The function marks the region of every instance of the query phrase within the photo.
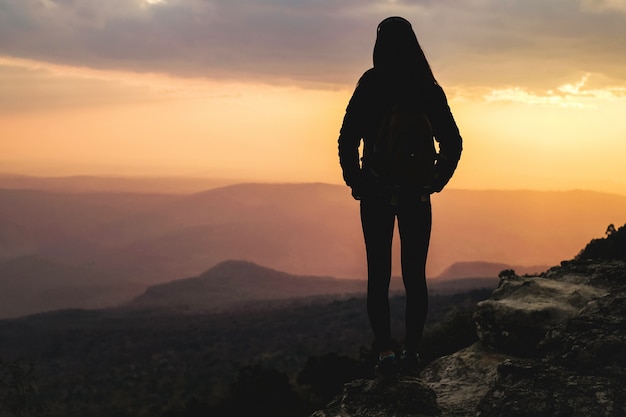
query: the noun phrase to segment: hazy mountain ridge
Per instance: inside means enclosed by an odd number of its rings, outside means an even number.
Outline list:
[[[297,276],[257,265],[247,261],[228,260],[217,265],[199,276],[175,281],[150,287],[127,306],[133,308],[179,308],[203,310],[217,310],[239,306],[244,308],[247,303],[264,300],[281,300],[293,298],[302,298],[321,295],[331,295],[364,293],[367,284],[362,280],[337,279],[329,277]]]
[[[261,301],[270,301],[323,296],[336,297],[351,294],[365,294],[367,287],[366,280],[337,279],[333,277],[293,275],[247,261],[235,260],[228,260],[217,265],[198,276],[176,280],[150,287],[126,306],[133,308],[152,308],[181,309],[191,311],[223,311],[238,308],[244,308]],[[436,279],[429,281],[429,291],[433,294],[453,294],[465,292],[480,288],[495,289],[500,281],[496,272],[495,276]],[[400,277],[392,277],[390,291],[403,291],[403,285]],[[489,264],[490,267],[501,265],[507,268],[506,264]],[[481,267],[486,266],[480,262]]]
[[[111,193],[166,193],[185,194],[202,191],[208,189],[242,182],[241,180],[211,177],[139,177],[92,176],[86,175],[49,177],[22,175],[14,175],[6,173],[0,173],[0,189],[19,189],[42,190],[66,193],[104,192]]]
[[[96,246],[103,241],[107,241],[105,232],[110,225],[142,213],[149,212],[152,208],[179,197],[161,194],[86,193],[77,194],[52,192],[35,190],[18,190],[0,189],[0,257],[6,258],[34,254],[46,254],[46,251],[67,246],[81,254],[81,246]],[[79,255],[76,259],[81,260]]]
[[[350,209],[355,207],[342,188],[325,184],[240,184],[186,196],[156,209],[132,224],[137,229],[137,239],[103,256],[103,263],[131,269],[137,262],[137,258],[157,259],[162,256],[175,262],[183,256],[184,262],[179,261],[175,268],[168,268],[169,274],[160,276],[161,282],[177,276],[199,273],[208,267],[228,259],[245,259],[297,274],[333,275],[339,277],[359,277],[363,269],[362,265],[356,265],[361,251],[358,217],[350,216]],[[119,229],[126,230],[126,224],[121,224]],[[109,231],[117,229],[114,224]]]
[[[0,190],[0,200],[15,200],[16,211],[7,212],[0,223],[0,236],[5,236],[5,257],[37,253],[69,263],[87,263],[120,270],[152,283],[201,272],[208,267],[227,259],[247,259],[297,273],[313,273],[321,275],[356,276],[354,257],[359,253],[358,218],[346,215],[353,203],[342,188],[320,184],[242,184],[185,196],[164,196],[157,201],[150,195],[145,196],[146,204],[141,210],[128,210],[125,216],[107,208],[110,202],[93,211],[86,203],[92,197],[100,205],[101,195],[63,195],[52,193],[22,192]],[[64,202],[68,205],[66,214],[60,207]],[[109,198],[115,202],[119,197],[112,193]],[[194,240],[199,243],[194,246],[187,243]],[[308,199],[322,195],[315,202]],[[142,199],[142,194],[131,197]],[[23,198],[34,194],[36,198]]]
[[[346,187],[323,184],[240,184],[185,196],[122,195],[110,194],[87,195],[35,194],[39,197],[15,202],[17,209],[11,212],[4,210],[0,226],[0,249],[5,247],[3,257],[35,253],[57,255],[61,252],[66,262],[89,262],[130,267],[133,259],[124,259],[124,253],[136,246],[156,263],[166,250],[178,261],[176,265],[158,265],[144,278],[152,283],[201,272],[212,265],[227,259],[246,259],[293,273],[357,278],[364,275],[364,252],[358,216],[358,204],[350,198]],[[590,192],[528,192],[448,190],[433,197],[434,224],[428,271],[441,271],[455,262],[476,260],[525,265],[549,265],[574,255],[580,246],[605,229],[608,223],[621,223],[626,209],[626,197]],[[201,227],[232,224],[233,232],[207,232],[206,242],[176,254],[177,245],[185,245],[185,230],[202,235]],[[247,254],[232,243],[238,236],[229,236],[230,246],[220,235],[245,232],[259,243],[255,246],[250,244]],[[10,206],[11,198],[19,198],[9,190],[0,190],[3,206]],[[131,198],[138,202],[125,213],[123,204],[113,207],[119,200]],[[276,246],[273,255],[283,260],[268,258],[261,248]],[[212,257],[217,245],[228,255]],[[198,259],[205,257],[203,261],[188,262],[187,256]]]
[[[263,184],[247,183],[223,187],[187,195],[120,193],[64,193],[30,190],[0,190],[0,259],[33,255],[68,266],[86,266],[96,274],[113,271],[120,281],[141,282],[145,287],[184,277],[196,276],[225,260],[242,259],[292,274],[362,279],[366,276],[365,254],[358,213],[358,202],[352,200],[346,187],[326,184]],[[608,223],[621,224],[626,210],[626,197],[592,192],[472,191],[451,189],[433,196],[433,230],[428,267],[430,277],[454,263],[478,260],[509,265],[550,265],[574,255],[585,242],[604,231]],[[398,243],[394,247],[394,276],[399,274]],[[451,276],[480,278],[473,272],[454,272]],[[524,273],[523,267],[513,266],[518,273]],[[40,311],[37,306],[30,306],[30,312]]]

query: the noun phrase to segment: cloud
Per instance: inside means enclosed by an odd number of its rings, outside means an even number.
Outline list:
[[[601,73],[611,79],[626,82],[626,57],[621,52],[626,45],[624,2],[616,0],[518,0],[503,2],[499,0],[470,0],[462,2],[450,0],[347,0],[339,2],[334,0],[297,1],[273,0],[0,0],[0,55],[59,64],[113,70],[164,73],[182,77],[199,77],[308,85],[353,85],[362,71],[370,65],[376,24],[387,15],[402,14],[411,21],[438,77],[450,84],[477,85],[483,83],[545,87],[585,73]]]
[[[0,0],[0,55],[46,61],[62,64],[120,70],[160,72],[184,76],[265,80],[271,82],[294,80],[301,82],[346,82],[354,45],[351,41],[358,34],[362,35],[361,24],[353,18],[332,16],[342,10],[330,1],[315,1],[316,9],[309,6],[295,6],[292,2],[224,0],[214,2],[199,0],[167,0],[152,4],[142,0],[80,0]],[[350,74],[350,82],[355,82],[355,75]],[[374,33],[374,24],[367,31]]]
[[[554,107],[577,108],[584,108],[595,107],[599,101],[610,101],[623,100],[626,96],[626,87],[617,87],[591,88],[587,85],[591,75],[587,74],[578,81],[574,83],[569,83],[558,86],[555,90],[548,90],[541,93],[537,93],[518,87],[499,89],[492,90],[484,96],[485,100],[489,102],[507,102]]]
[[[74,67],[21,59],[7,58],[0,57],[0,76],[3,86],[0,96],[0,114],[27,111],[47,111],[51,109],[82,108],[124,104],[141,103],[197,99],[205,101],[209,100],[240,97],[243,83],[226,83],[208,79],[196,78],[175,77],[154,73],[145,73],[139,78],[135,73],[119,71],[106,71],[95,69]]]

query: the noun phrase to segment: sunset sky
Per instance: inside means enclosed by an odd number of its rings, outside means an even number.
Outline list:
[[[445,90],[464,139],[464,155],[450,187],[473,189],[589,189],[626,194],[626,0],[425,0],[419,1],[323,0],[0,0],[0,173],[44,175],[180,175],[229,177],[260,181],[306,181],[341,182],[337,153],[337,137],[346,104],[360,75],[370,66],[377,22],[390,15],[402,15],[411,21],[438,80]]]

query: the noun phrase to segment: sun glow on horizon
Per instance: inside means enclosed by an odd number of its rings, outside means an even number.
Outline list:
[[[6,87],[24,102],[21,108],[16,107],[19,101],[0,102],[0,123],[3,133],[0,143],[0,159],[6,171],[24,174],[51,175],[79,175],[88,174],[224,176],[266,181],[314,181],[341,183],[336,141],[341,123],[353,86],[333,90],[177,77],[162,75],[88,69],[0,57],[0,68],[16,70],[16,84]],[[597,77],[587,74],[577,80],[539,93],[520,87],[493,89],[486,93],[469,95],[461,88],[446,89],[452,109],[465,141],[463,157],[450,187],[472,189],[566,189],[585,188],[626,194],[626,174],[622,158],[625,153],[626,124],[623,120],[625,87],[591,84]]]
[[[464,154],[459,167],[458,177],[454,178],[452,184],[466,188],[483,188],[574,189],[594,189],[626,195],[626,164],[622,161],[626,155],[626,124],[623,115],[626,110],[626,87],[611,85],[588,86],[594,79],[589,73],[575,82],[567,83],[539,94],[520,87],[491,90],[485,93],[470,95],[459,90],[458,100],[452,99],[451,105],[465,140]]]
[[[142,171],[154,175],[200,175],[204,174],[242,176],[271,180],[292,177],[299,180],[340,180],[336,160],[324,156],[336,154],[336,137],[349,93],[345,91],[313,90],[290,86],[275,86],[252,83],[177,78],[159,75],[83,69],[5,58],[0,60],[0,67],[21,69],[21,80],[34,106],[11,109],[15,102],[1,104],[6,108],[0,114],[3,137],[0,141],[0,159],[6,167],[19,173],[35,173],[44,175],[106,173],[122,171],[134,174]],[[30,89],[26,87],[34,78],[44,89]],[[47,106],[44,100],[52,100],[46,92],[54,89],[54,100]],[[70,92],[65,85],[80,80]],[[74,102],[76,94],[84,97],[82,101]],[[102,97],[109,97],[106,102],[100,102]],[[111,91],[120,93],[111,97]]]

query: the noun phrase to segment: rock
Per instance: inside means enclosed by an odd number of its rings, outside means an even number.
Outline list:
[[[626,285],[620,289],[613,291],[608,295],[590,303],[576,316],[547,334],[546,338],[541,342],[540,347],[547,360],[554,365],[563,367],[584,375],[600,375],[610,377],[626,377]]]
[[[538,357],[506,360],[498,366],[497,377],[494,385],[481,400],[477,408],[477,416],[484,417],[500,416],[515,417],[529,416],[538,417],[558,416],[587,417],[626,417],[626,263],[565,264],[562,269],[553,271],[554,274],[571,274],[574,269],[587,277],[587,284],[601,285],[604,295],[590,301],[573,316],[551,329],[537,347]]]
[[[550,417],[561,416],[584,417],[622,417],[626,416],[624,381],[600,376],[586,376],[573,373],[567,369],[552,366],[548,363],[528,359],[505,361],[498,369],[498,380],[494,387],[482,399],[477,408],[476,416],[487,417],[505,416],[510,417]]]
[[[370,380],[361,379],[345,384],[341,393],[327,405],[325,409],[316,412],[310,417],[414,417],[441,416],[441,411],[437,404],[435,393],[428,385],[416,378],[406,377],[395,378],[389,377]]]
[[[495,382],[498,365],[510,356],[486,350],[479,342],[451,355],[440,358],[427,366],[421,374],[423,381],[429,385],[437,394],[437,401],[443,412],[442,417],[461,417],[472,416],[481,398],[485,395]]]
[[[592,280],[578,274],[561,274],[550,279],[543,277],[522,277],[511,275],[504,277],[490,299],[479,303],[475,315],[478,337],[485,346],[505,353],[522,357],[531,357],[537,355],[537,345],[544,337],[546,332],[575,315],[590,301],[606,294],[607,289],[589,284]]]

